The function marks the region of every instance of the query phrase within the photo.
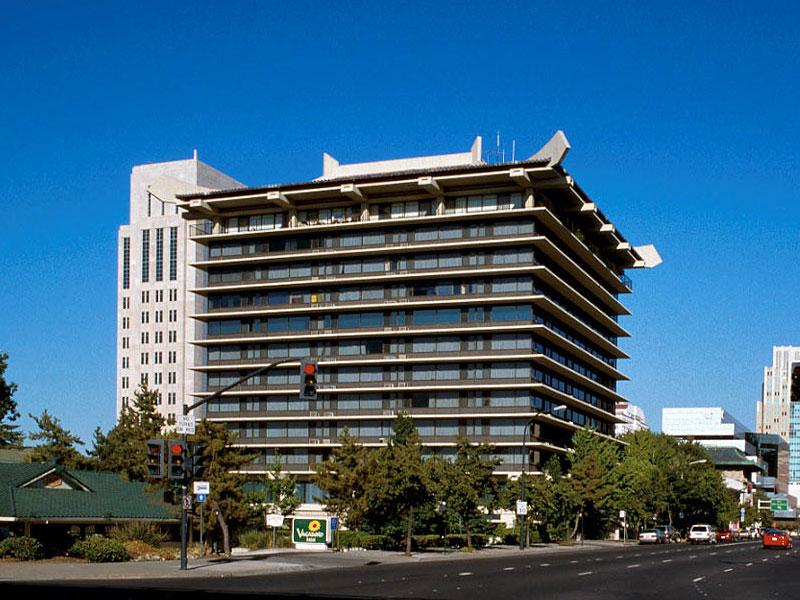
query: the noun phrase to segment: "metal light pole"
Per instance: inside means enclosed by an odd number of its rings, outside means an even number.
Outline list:
[[[261,367],[242,377],[233,383],[221,389],[191,405],[184,405],[182,413],[184,416],[188,415],[191,411],[207,403],[220,397],[226,392],[246,381],[275,367],[291,363],[297,363],[300,361],[296,358],[290,358],[273,362]],[[188,566],[188,512],[191,508],[191,500],[187,493],[187,489],[189,478],[188,473],[181,488],[182,492],[181,504],[182,502],[181,527],[181,546],[180,569],[187,570]],[[183,439],[188,448],[187,434],[183,434]]]
[[[526,466],[528,462],[527,441],[528,432],[531,426],[538,417],[567,409],[567,405],[559,405],[550,409],[550,413],[546,413],[539,411],[535,412],[531,418],[527,422],[524,429],[523,434],[522,446],[523,450],[523,459],[521,477],[521,501],[527,503],[526,478]],[[519,528],[520,534],[519,547],[521,551],[525,549],[527,534],[527,509],[525,515],[517,515],[520,520]]]

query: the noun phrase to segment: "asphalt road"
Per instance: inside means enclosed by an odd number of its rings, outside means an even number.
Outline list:
[[[545,600],[650,598],[689,599],[781,598],[800,599],[800,555],[797,551],[763,550],[758,541],[710,546],[671,545],[615,547],[569,551],[492,555],[402,564],[377,564],[365,566],[228,578],[196,578],[181,580],[143,580],[120,582],[118,590],[111,590],[117,583],[107,581],[97,582],[93,593],[87,593],[88,582],[81,582],[80,598],[217,598],[235,594],[237,598],[268,595],[283,598],[372,598]],[[59,586],[59,598],[72,597],[67,586]]]

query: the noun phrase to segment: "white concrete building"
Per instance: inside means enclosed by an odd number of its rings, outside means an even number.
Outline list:
[[[174,194],[238,187],[242,184],[198,160],[195,153],[194,159],[135,166],[131,174],[130,199],[130,224],[120,226],[118,235],[117,412],[119,416],[123,404],[131,400],[136,389],[143,384],[160,392],[159,410],[168,419],[181,414],[183,403],[190,403],[199,383],[191,369],[201,358],[188,341],[195,337],[194,322],[184,317],[193,311],[201,299],[186,291],[201,284],[203,273],[188,265],[194,260],[201,259],[205,248],[193,242],[188,234],[188,225],[178,212]]]
[[[615,415],[622,421],[615,425],[615,436],[619,437],[628,433],[641,430],[649,430],[646,420],[644,412],[640,407],[628,402],[617,402],[615,406]]]

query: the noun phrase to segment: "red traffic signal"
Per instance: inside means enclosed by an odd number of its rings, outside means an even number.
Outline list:
[[[317,400],[317,363],[312,360],[304,360],[301,362],[300,379],[301,377],[299,398],[303,400]]]
[[[309,375],[316,375],[317,367],[316,363],[312,362],[306,362],[304,361],[302,365],[302,370],[304,375],[308,376]]]
[[[183,452],[184,446],[180,443],[171,443],[170,446],[170,454],[174,456],[176,455],[180,456]]]

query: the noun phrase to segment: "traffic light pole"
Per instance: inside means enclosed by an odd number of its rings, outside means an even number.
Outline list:
[[[183,407],[183,416],[187,415],[193,410],[205,404],[222,396],[222,394],[236,387],[244,382],[273,368],[290,363],[297,363],[298,359],[292,358],[273,362],[255,370],[239,379],[233,383],[221,389],[191,405]],[[188,483],[191,475],[187,471],[181,488],[182,492],[181,497],[182,512],[181,513],[181,547],[180,570],[188,570],[188,512],[191,507],[191,502],[188,495]],[[188,449],[188,441],[185,433],[182,438]]]

